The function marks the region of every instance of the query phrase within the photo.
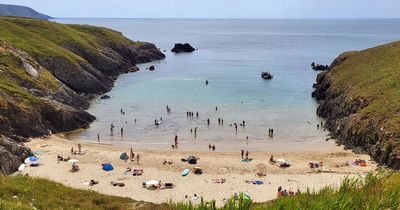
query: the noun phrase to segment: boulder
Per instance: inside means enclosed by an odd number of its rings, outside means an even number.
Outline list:
[[[32,153],[29,148],[26,147],[20,144],[13,140],[2,135],[0,135],[0,174],[10,174],[17,170],[20,164],[23,163],[24,159],[31,155]]]
[[[149,68],[150,72],[151,71],[155,70],[155,68],[152,64]]]
[[[175,53],[188,52],[192,52],[196,50],[188,43],[183,44],[179,43],[177,43],[171,51]]]
[[[103,95],[99,98],[102,99],[109,99],[111,97],[108,95]]]

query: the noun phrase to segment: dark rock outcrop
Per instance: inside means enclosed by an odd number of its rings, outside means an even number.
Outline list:
[[[192,52],[196,50],[188,43],[183,44],[179,43],[177,43],[171,51],[175,53],[190,52]]]
[[[24,160],[27,157],[32,154],[29,148],[24,147],[22,144],[16,141],[6,137],[0,134],[0,173],[5,174],[9,174],[17,170],[19,166]]]
[[[315,64],[314,61],[311,65],[312,69],[316,71],[325,71],[330,69],[331,68],[327,65]]]

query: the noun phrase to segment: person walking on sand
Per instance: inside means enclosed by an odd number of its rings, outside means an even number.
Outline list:
[[[75,154],[74,153],[74,147],[71,147],[71,155]]]
[[[241,150],[241,159],[243,159],[244,155],[244,150]]]
[[[81,144],[79,142],[78,147],[78,154],[81,154]]]
[[[136,155],[137,165],[140,165],[140,161],[139,163],[140,159],[139,154]]]
[[[130,158],[132,162],[134,159],[134,154],[132,146],[130,149]]]
[[[248,160],[249,158],[248,159],[249,153],[249,151],[246,151],[245,157],[247,157],[244,159]]]

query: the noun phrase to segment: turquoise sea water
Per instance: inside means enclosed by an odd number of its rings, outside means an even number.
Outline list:
[[[287,19],[245,20],[205,19],[55,19],[56,22],[98,25],[118,30],[131,39],[155,43],[162,50],[166,50],[166,59],[148,64],[139,65],[141,70],[136,73],[121,75],[114,88],[109,94],[112,99],[95,101],[88,111],[98,118],[87,130],[71,135],[71,138],[96,142],[98,132],[102,142],[116,144],[132,145],[149,148],[170,148],[174,135],[178,135],[183,148],[203,150],[210,143],[227,150],[235,150],[240,147],[251,147],[255,150],[264,150],[280,142],[284,145],[313,145],[322,146],[327,133],[317,129],[315,125],[323,120],[315,115],[317,104],[311,96],[312,88],[317,73],[310,69],[310,62],[328,64],[343,51],[358,50],[400,39],[400,19],[356,20],[291,20]],[[195,53],[174,55],[170,50],[176,42],[188,42],[198,49]],[[260,72],[269,70],[274,76],[273,80],[267,81],[260,78]],[[246,120],[246,128],[239,127],[237,133],[229,124]],[[187,118],[186,111],[198,111],[201,117]],[[274,139],[268,139],[268,128],[274,128]],[[154,126],[154,119],[162,117],[163,121],[159,127]],[[196,138],[190,133],[190,129],[198,126],[198,134]],[[224,118],[224,126],[218,126],[217,118]],[[109,127],[112,122],[116,127],[112,136]],[[145,70],[149,65],[155,65],[156,71]],[[165,105],[172,107],[172,112],[167,114]],[[120,127],[124,127],[124,136],[120,135]],[[211,119],[211,125],[207,126],[207,118]],[[121,107],[125,111],[125,115],[120,114]],[[210,82],[208,86],[204,84],[206,79]],[[245,141],[247,135],[250,142]]]

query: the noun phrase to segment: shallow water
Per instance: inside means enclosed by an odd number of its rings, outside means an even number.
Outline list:
[[[218,145],[221,150],[235,150],[246,147],[256,150],[264,150],[276,146],[276,142],[284,142],[285,148],[291,141],[297,147],[323,147],[327,132],[317,129],[316,124],[323,120],[315,115],[317,104],[311,96],[312,88],[317,73],[310,69],[310,62],[328,64],[341,53],[348,50],[358,50],[396,40],[400,34],[400,20],[394,19],[366,20],[296,20],[274,19],[268,20],[176,19],[56,19],[57,22],[97,25],[116,29],[133,40],[142,40],[154,43],[165,52],[167,59],[151,63],[157,68],[153,72],[145,69],[152,64],[139,65],[141,71],[120,76],[114,89],[109,93],[112,99],[95,101],[88,111],[98,118],[89,129],[75,133],[68,137],[86,141],[97,141],[97,134],[100,134],[101,142],[105,143],[133,145],[148,148],[169,148],[175,135],[177,133],[183,148],[204,150],[209,143]],[[176,42],[188,42],[198,49],[195,53],[174,55],[170,50]],[[274,76],[273,80],[267,81],[260,78],[260,71],[270,71]],[[239,126],[237,133],[229,124],[246,120],[246,127]],[[199,112],[199,118],[186,118],[186,111]],[[268,139],[268,128],[274,128],[274,139]],[[164,118],[160,126],[154,126],[154,119]],[[196,138],[189,131],[198,126],[198,133]],[[224,118],[224,126],[218,126],[217,118]],[[166,104],[172,108],[172,113],[166,114]],[[112,122],[115,126],[113,134],[109,131]],[[120,135],[120,127],[124,127],[124,136]],[[211,119],[211,125],[207,126],[207,118]],[[122,107],[126,115],[119,114]],[[206,79],[210,82],[208,86],[204,85]],[[249,141],[244,140],[249,136]]]

